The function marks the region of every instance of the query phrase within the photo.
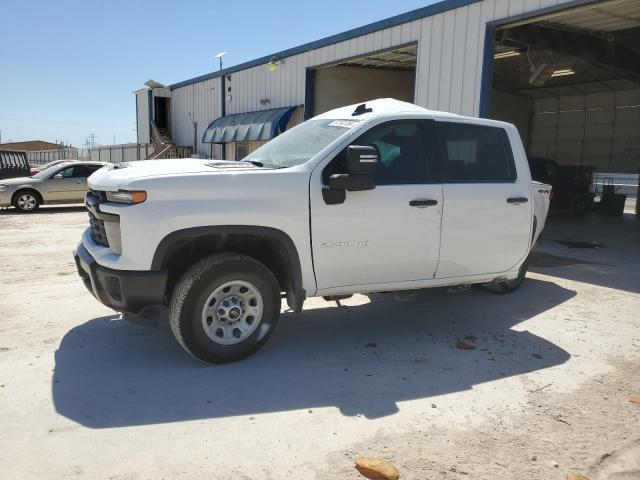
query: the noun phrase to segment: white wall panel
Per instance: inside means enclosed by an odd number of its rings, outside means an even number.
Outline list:
[[[149,109],[148,90],[140,90],[135,93],[136,97],[137,121],[137,142],[141,144],[150,143],[149,118]]]
[[[210,123],[221,115],[221,78],[215,78],[172,90],[170,109],[171,115],[171,132],[173,143],[182,146],[194,146],[194,132],[196,136],[196,153],[211,157],[211,144],[202,144],[202,135]],[[220,147],[214,147],[214,156],[219,157]],[[197,123],[197,131],[193,132],[196,127]]]
[[[640,89],[626,91],[608,92],[533,100],[533,111],[530,134],[529,147],[529,155],[554,159],[562,164],[594,165],[600,171],[636,172],[640,157]]]

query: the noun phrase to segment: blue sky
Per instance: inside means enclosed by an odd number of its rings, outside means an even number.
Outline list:
[[[135,141],[135,105],[132,91],[141,87],[149,78],[168,84],[217,70],[216,52],[226,51],[225,66],[229,66],[431,4],[434,0],[341,0],[264,2],[251,0],[226,2],[216,1],[121,1],[67,0],[49,1],[3,0],[0,9],[0,127],[3,142],[35,139],[66,142],[80,147],[90,133],[95,133],[102,144],[121,143]]]

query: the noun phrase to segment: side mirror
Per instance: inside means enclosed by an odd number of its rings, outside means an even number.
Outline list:
[[[380,156],[378,151],[375,147],[369,146],[364,146],[352,145],[347,148],[346,156],[347,174],[333,174],[329,179],[329,189],[323,189],[323,197],[326,204],[335,204],[344,203],[346,196],[346,191],[361,191],[375,189],[375,175]]]
[[[370,146],[362,146],[352,145],[347,148],[347,170],[350,175],[368,175],[375,176],[377,165],[379,161],[379,154],[377,148]]]
[[[63,178],[62,174],[58,173],[59,174],[55,174],[52,178],[58,180]]]

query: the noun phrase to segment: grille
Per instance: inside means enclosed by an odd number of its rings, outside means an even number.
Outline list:
[[[86,202],[89,218],[91,236],[94,242],[105,247],[109,247],[109,245],[103,221],[99,219],[93,214],[92,210],[96,208],[101,203],[106,201],[106,195],[104,192],[89,190],[86,197]]]
[[[105,247],[109,247],[103,220],[97,219],[89,210],[89,214],[90,230],[91,236],[94,242]]]

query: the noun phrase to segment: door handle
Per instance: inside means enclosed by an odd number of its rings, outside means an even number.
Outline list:
[[[411,200],[409,203],[410,206],[422,208],[430,206],[434,206],[438,204],[438,201],[433,199],[414,199],[416,200]]]
[[[526,203],[528,202],[528,198],[524,197],[511,197],[506,199],[507,203],[517,205],[521,204]]]
[[[80,184],[85,183],[81,180],[79,181],[74,182],[77,184]]]

